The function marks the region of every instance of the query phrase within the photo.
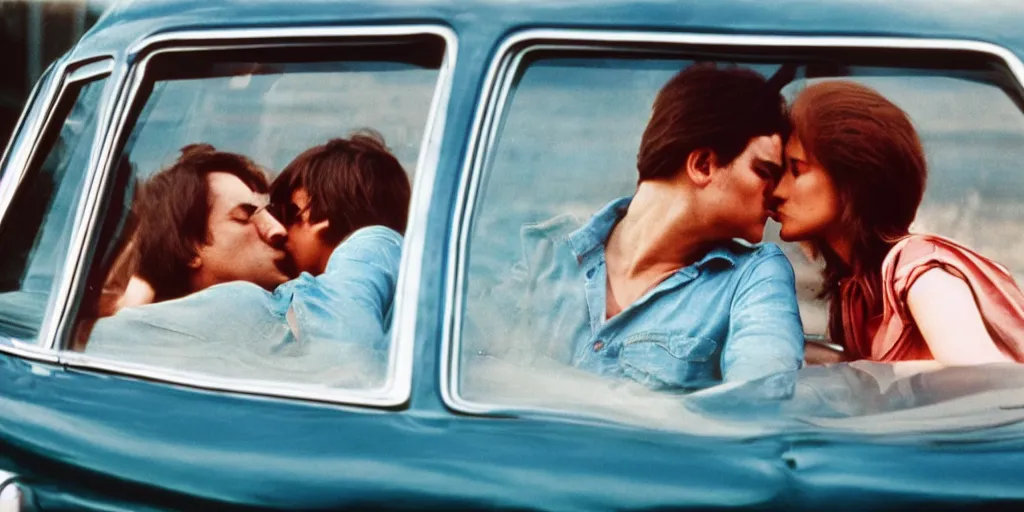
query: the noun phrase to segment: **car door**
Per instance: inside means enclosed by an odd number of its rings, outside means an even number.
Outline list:
[[[30,108],[30,122],[21,131],[3,173],[2,271],[3,377],[5,468],[39,507],[169,506],[175,509],[216,506],[318,508],[381,498],[388,492],[387,463],[377,462],[409,428],[400,411],[408,401],[412,362],[410,333],[398,326],[389,355],[384,383],[334,386],[316,381],[300,371],[238,359],[198,370],[179,359],[140,362],[129,357],[130,347],[98,356],[89,351],[90,332],[104,319],[96,315],[104,280],[128,233],[126,226],[136,188],[167,165],[182,146],[200,142],[248,155],[275,174],[302,150],[363,127],[378,130],[413,178],[438,150],[439,137],[431,134],[442,124],[454,55],[452,32],[437,26],[240,30],[162,34],[144,41],[130,55],[77,57],[53,70],[53,78]],[[202,318],[189,328],[205,332]],[[226,342],[259,344],[258,338]]]

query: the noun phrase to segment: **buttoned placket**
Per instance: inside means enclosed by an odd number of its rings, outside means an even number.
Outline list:
[[[587,257],[583,258],[580,264],[583,268],[585,297],[587,301],[591,336],[574,350],[573,365],[578,366],[584,362],[615,348],[614,331],[616,326],[626,321],[637,310],[660,295],[685,285],[698,277],[700,273],[699,262],[679,270],[643,295],[640,299],[622,309],[619,313],[610,319],[606,319],[607,293],[607,269],[603,246]]]

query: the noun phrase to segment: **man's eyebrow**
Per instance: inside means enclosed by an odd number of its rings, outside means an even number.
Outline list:
[[[237,213],[243,213],[248,216],[252,216],[260,208],[255,204],[247,202],[243,202],[236,205],[229,211],[229,215],[234,215]]]

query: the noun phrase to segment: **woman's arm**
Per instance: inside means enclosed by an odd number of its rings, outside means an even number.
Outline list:
[[[999,350],[988,333],[970,288],[965,281],[940,268],[925,271],[912,285],[907,296],[909,311],[936,361],[945,365],[970,365],[1014,361]]]

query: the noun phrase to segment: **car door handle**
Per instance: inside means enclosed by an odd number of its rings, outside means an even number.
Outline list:
[[[18,483],[18,475],[11,472],[0,470],[0,512],[22,512],[28,510],[32,510],[26,489]]]

